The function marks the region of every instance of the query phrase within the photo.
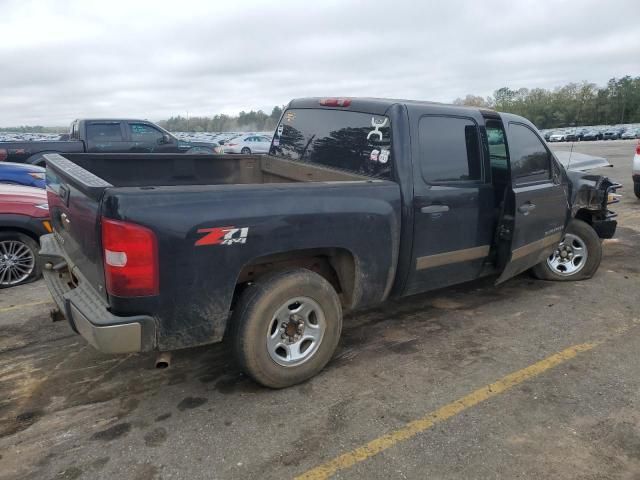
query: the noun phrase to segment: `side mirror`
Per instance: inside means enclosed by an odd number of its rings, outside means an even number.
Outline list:
[[[169,135],[165,133],[160,140],[159,144],[167,144],[171,143],[171,139]]]

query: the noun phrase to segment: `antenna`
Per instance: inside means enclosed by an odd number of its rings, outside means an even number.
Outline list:
[[[573,149],[575,142],[572,142],[571,147],[570,154],[566,169],[568,171],[570,167],[572,157]]]

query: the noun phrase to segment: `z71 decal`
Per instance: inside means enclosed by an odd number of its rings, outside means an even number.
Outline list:
[[[225,227],[209,228],[198,229],[197,233],[206,234],[195,242],[195,246],[220,245],[245,244],[248,235],[249,227],[243,227],[239,228],[232,226]]]

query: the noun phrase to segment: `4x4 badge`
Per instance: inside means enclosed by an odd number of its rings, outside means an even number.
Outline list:
[[[198,229],[197,233],[206,234],[195,242],[195,246],[218,245],[223,245],[242,244],[246,243],[249,230],[249,227],[242,227],[238,228],[233,226],[229,226],[225,227],[207,228]]]

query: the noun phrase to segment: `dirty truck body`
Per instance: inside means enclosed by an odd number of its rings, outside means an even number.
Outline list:
[[[242,365],[257,381],[272,387],[288,386],[312,376],[330,359],[340,333],[342,311],[373,306],[389,298],[410,295],[495,274],[500,282],[545,262],[562,241],[568,224],[578,218],[601,237],[613,236],[616,216],[607,209],[607,197],[616,186],[605,177],[567,172],[554,157],[533,125],[522,117],[485,110],[418,102],[371,99],[309,99],[293,100],[282,115],[268,156],[83,154],[46,156],[49,203],[54,233],[42,238],[42,258],[50,291],[73,328],[97,348],[105,352],[164,351],[212,343],[230,337]]]

